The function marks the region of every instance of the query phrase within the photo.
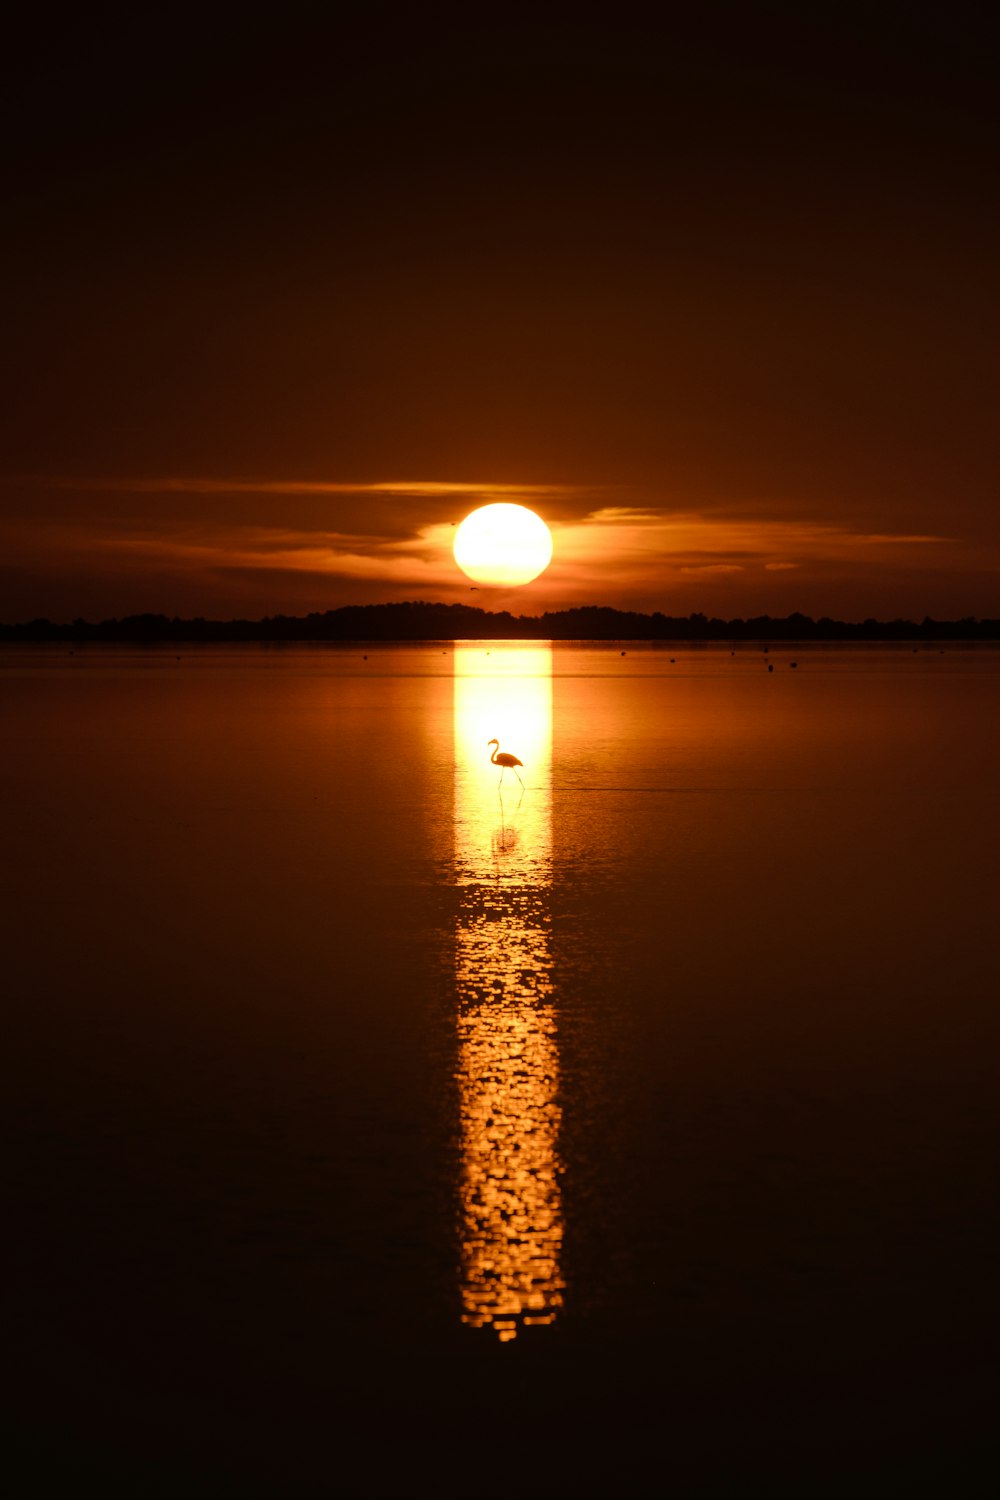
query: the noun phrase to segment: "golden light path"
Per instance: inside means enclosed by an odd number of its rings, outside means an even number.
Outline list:
[[[461,1119],[462,1318],[467,1325],[492,1328],[503,1342],[513,1339],[525,1325],[552,1323],[564,1299],[560,1261],[563,1233],[558,1136],[561,1118],[549,924],[552,865],[550,776],[552,707],[551,647],[526,647],[461,647],[454,650],[455,877],[460,893],[455,949],[458,1025],[457,1077]],[[490,763],[487,741],[495,737],[524,761],[525,793],[509,770],[498,795],[499,769]]]
[[[497,502],[480,507],[465,518],[457,529],[453,544],[455,560],[464,573],[478,583],[501,587],[525,585],[541,574],[551,562],[553,547],[551,534],[545,522],[527,506],[505,502]]]

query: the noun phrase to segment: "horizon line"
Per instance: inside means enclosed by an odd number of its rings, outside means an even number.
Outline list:
[[[813,616],[796,609],[785,615],[762,614],[739,616],[708,615],[698,610],[675,616],[659,609],[650,612],[593,603],[534,613],[515,614],[508,608],[497,610],[462,601],[405,599],[389,601],[343,604],[299,614],[274,613],[257,617],[233,616],[227,619],[212,616],[168,614],[162,611],[148,610],[90,620],[77,615],[73,620],[56,620],[40,615],[21,621],[0,621],[0,632],[47,630],[62,632],[137,627],[143,622],[173,628],[194,627],[216,629],[285,625],[293,627],[338,617],[381,612],[415,611],[456,612],[481,616],[485,620],[509,619],[512,623],[531,624],[594,615],[649,622],[677,622],[702,628],[747,627],[766,623],[778,627],[795,623],[805,628],[842,627],[854,631],[868,629],[923,629],[935,625],[946,629],[1000,627],[1000,617],[969,615],[946,619],[924,614],[921,620],[897,616],[884,620],[871,615],[853,620],[826,615]]]

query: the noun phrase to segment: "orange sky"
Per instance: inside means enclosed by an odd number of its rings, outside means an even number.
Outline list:
[[[7,574],[24,589],[21,616],[128,613],[154,607],[168,613],[253,616],[327,609],[343,603],[415,598],[461,601],[526,613],[590,603],[682,614],[697,610],[724,616],[802,611],[861,619],[877,610],[894,615],[989,613],[996,573],[967,538],[927,532],[874,530],[870,525],[789,515],[634,504],[611,488],[386,482],[366,487],[317,483],[162,480],[100,486],[71,483],[26,486],[24,512],[2,523]],[[522,589],[472,589],[451,556],[455,524],[476,505],[497,499],[516,500],[546,517],[554,534],[555,557],[547,573]]]
[[[405,9],[289,28],[248,18],[238,32],[206,19],[195,33],[99,19],[19,37],[7,119],[12,154],[2,203],[6,290],[5,441],[0,459],[0,619],[99,617],[138,611],[249,617],[403,598],[461,599],[533,613],[578,602],[727,616],[800,611],[846,618],[1000,615],[1000,530],[995,439],[997,224],[990,185],[997,136],[989,53],[970,20],[905,7],[881,25],[779,5],[662,22],[467,17],[446,26]],[[519,497],[552,524],[556,559],[543,578],[508,596],[473,594],[450,558],[450,527],[478,503]]]

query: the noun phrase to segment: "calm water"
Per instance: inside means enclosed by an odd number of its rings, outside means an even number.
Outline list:
[[[937,1493],[992,1455],[997,1221],[1000,651],[920,649],[550,647],[448,644],[387,649],[6,650],[0,657],[7,1185],[9,1440],[41,1479],[94,1477],[134,1494],[397,1494],[426,1482],[439,1495],[648,1491],[650,1482],[675,1493]],[[523,785],[488,762],[491,736],[523,759]]]

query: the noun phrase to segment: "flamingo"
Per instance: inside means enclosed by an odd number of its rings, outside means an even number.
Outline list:
[[[525,785],[516,768],[523,765],[522,761],[516,756],[508,752],[499,752],[499,742],[495,737],[487,743],[496,747],[491,757],[491,763],[501,766],[501,776],[498,785],[498,790],[502,782],[504,773],[507,768],[513,769],[523,789]]]

